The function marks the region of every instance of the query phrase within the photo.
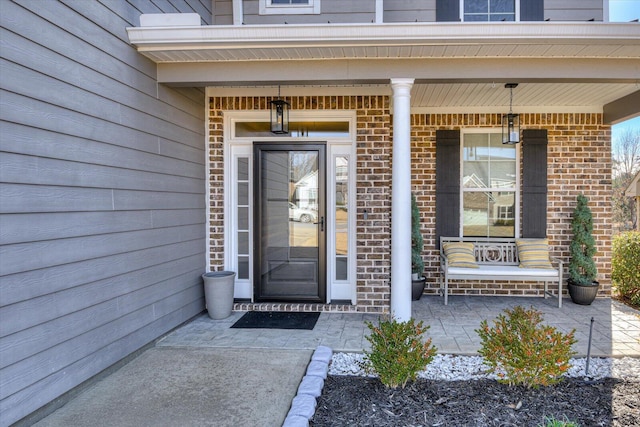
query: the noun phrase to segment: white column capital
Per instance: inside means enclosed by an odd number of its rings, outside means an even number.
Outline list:
[[[415,79],[411,78],[391,78],[390,80],[392,88],[394,92],[394,96],[401,94],[397,92],[401,92],[408,89],[410,91],[414,83]]]

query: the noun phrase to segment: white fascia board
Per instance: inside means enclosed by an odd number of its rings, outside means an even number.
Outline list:
[[[127,32],[131,43],[141,51],[178,50],[190,50],[207,48],[218,49],[243,49],[263,47],[278,48],[297,47],[380,46],[482,44],[520,44],[538,43],[559,44],[573,43],[578,44],[640,44],[640,26],[636,23],[577,23],[573,22],[557,23],[541,22],[531,23],[519,22],[515,23],[478,23],[362,24],[281,25],[239,26],[148,27],[128,27]]]

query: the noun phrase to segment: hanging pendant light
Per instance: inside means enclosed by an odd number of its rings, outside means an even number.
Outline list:
[[[512,109],[513,93],[513,88],[517,87],[518,83],[508,83],[504,86],[510,90],[510,109],[508,114],[502,114],[502,144],[516,144],[520,142],[520,130],[519,115],[513,113]]]
[[[270,101],[270,112],[271,132],[275,134],[289,134],[289,110],[290,104],[285,101],[280,99],[280,86],[278,86],[278,99]]]

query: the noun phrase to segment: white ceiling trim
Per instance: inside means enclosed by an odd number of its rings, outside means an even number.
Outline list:
[[[178,57],[172,58],[172,52],[235,49],[262,49],[317,48],[328,49],[344,47],[446,46],[533,45],[538,49],[546,45],[576,45],[581,46],[606,45],[610,46],[607,50],[617,47],[640,45],[640,25],[633,23],[607,23],[595,22],[587,23],[567,22],[561,23],[539,22],[493,23],[445,23],[353,24],[228,26],[140,27],[128,27],[127,31],[130,41],[141,52],[165,51],[168,57],[163,60],[182,60]]]
[[[469,107],[465,106],[449,107],[411,107],[411,114],[457,114],[461,113],[468,114],[505,114],[509,112],[508,104],[501,107],[491,106]],[[546,105],[544,106],[520,106],[513,108],[513,112],[518,114],[533,113],[603,113],[603,106],[550,106]]]

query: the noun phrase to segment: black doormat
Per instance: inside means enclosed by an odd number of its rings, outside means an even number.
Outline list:
[[[246,328],[297,329],[312,330],[314,327],[320,314],[319,312],[284,312],[262,311],[250,311],[245,314],[235,323],[230,328]]]

